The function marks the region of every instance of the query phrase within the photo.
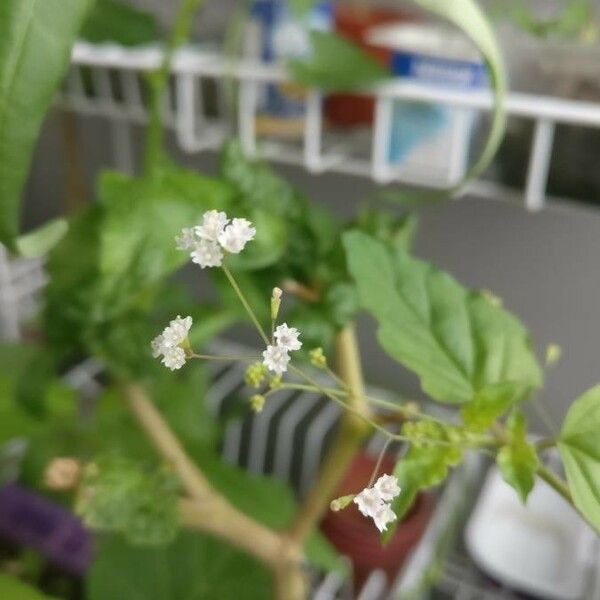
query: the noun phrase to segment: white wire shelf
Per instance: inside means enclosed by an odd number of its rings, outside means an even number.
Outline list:
[[[173,129],[180,148],[189,154],[218,149],[225,138],[233,132],[228,115],[225,86],[228,80],[237,81],[237,129],[244,151],[251,156],[259,155],[270,160],[300,165],[315,174],[330,171],[368,177],[381,184],[396,182],[433,187],[442,187],[456,182],[465,171],[469,137],[465,124],[474,114],[489,112],[494,104],[490,90],[458,90],[400,79],[357,93],[374,97],[375,103],[373,124],[365,134],[337,136],[326,127],[322,92],[310,89],[306,95],[302,134],[298,144],[283,143],[278,140],[260,138],[257,134],[258,99],[261,88],[268,84],[289,82],[288,73],[280,66],[244,60],[234,63],[220,53],[189,45],[177,51],[172,62],[173,83],[164,113],[166,125]],[[72,67],[59,100],[62,106],[81,114],[106,117],[109,121],[115,159],[118,167],[131,172],[133,161],[132,139],[125,125],[145,122],[147,118],[143,80],[143,75],[158,68],[163,56],[158,46],[129,49],[110,44],[96,45],[78,41],[72,53]],[[546,188],[556,124],[565,124],[584,127],[600,127],[600,104],[510,92],[504,102],[508,116],[532,121],[534,125],[523,198],[526,207],[533,211],[543,208],[546,198]],[[394,105],[399,100],[448,107],[458,116],[451,146],[440,150],[448,156],[448,169],[438,176],[426,161],[416,167],[393,164],[388,157]],[[202,85],[207,79],[217,83],[217,117],[208,114]],[[430,144],[424,154],[441,151]]]

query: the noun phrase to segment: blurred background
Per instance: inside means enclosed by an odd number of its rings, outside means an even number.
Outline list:
[[[595,314],[600,301],[599,275],[596,258],[600,252],[600,214],[596,209],[600,188],[600,131],[596,125],[556,123],[548,159],[544,209],[534,212],[523,210],[523,193],[527,180],[536,119],[510,116],[507,136],[496,159],[479,184],[462,201],[422,211],[422,223],[416,244],[416,254],[449,271],[469,286],[493,290],[530,327],[540,355],[548,343],[560,344],[564,358],[549,375],[543,399],[553,420],[559,424],[572,398],[597,381],[597,341],[600,337],[600,321]],[[545,0],[534,2],[513,1],[483,3],[498,29],[508,68],[511,91],[536,95],[530,105],[541,110],[558,98],[594,104],[600,98],[600,51],[598,25],[600,2]],[[115,166],[126,171],[139,170],[143,128],[96,97],[102,94],[102,77],[92,78],[91,89],[68,93],[61,104],[69,110],[56,109],[50,113],[38,146],[27,189],[26,224],[38,224],[60,211],[65,198],[76,196],[92,198],[94,178],[102,168]],[[458,156],[458,175],[476,151],[487,128],[485,114],[469,114],[461,125],[453,114],[449,123],[433,111],[425,115],[407,114],[418,124],[397,143],[408,145],[403,179],[422,184],[438,177],[449,182],[456,167],[447,156]],[[308,173],[300,153],[291,152],[284,165],[275,159],[274,166],[314,200],[335,208],[339,214],[350,215],[379,189],[369,171]],[[226,0],[209,3],[197,14],[194,39],[209,51],[222,49],[228,35],[240,39],[232,52],[255,57],[265,34],[257,34],[257,28],[264,26],[255,7]],[[413,6],[379,1],[365,6],[342,3],[333,14],[329,12],[327,27],[340,29],[381,54],[381,46],[366,44],[367,30],[420,17]],[[325,108],[329,131],[336,131],[333,146],[341,144],[351,154],[368,156],[374,109],[355,97],[329,99]],[[267,140],[279,137],[277,127],[285,131],[283,148],[299,147],[298,118],[303,110],[295,100],[288,102],[272,96],[260,98],[258,109]],[[417,393],[418,383],[384,358],[368,334],[365,326],[367,374],[376,382]],[[216,171],[216,151],[197,151],[174,132],[169,138],[170,152],[183,164],[210,173]],[[173,20],[174,1],[131,0],[131,5],[148,12],[166,29]],[[235,106],[228,105],[227,92],[215,79],[207,79],[204,91],[210,113],[220,105],[230,118]],[[282,158],[276,143],[266,157]],[[577,112],[577,105],[566,105],[557,112]],[[111,37],[106,30],[97,32],[97,36]],[[90,94],[87,105],[81,101],[84,93]],[[540,419],[532,415],[538,429]]]
[[[222,173],[220,150],[225,139],[238,135],[245,156],[262,157],[309,199],[350,220],[363,205],[385,206],[393,215],[405,215],[407,194],[416,190],[445,188],[459,183],[481,151],[491,124],[489,84],[481,56],[466,38],[405,2],[307,2],[300,18],[285,0],[209,1],[196,15],[191,42],[176,52],[164,111],[168,152],[176,163],[207,175]],[[528,326],[540,359],[552,343],[561,346],[562,358],[549,370],[538,402],[526,405],[534,434],[547,435],[558,428],[574,398],[598,382],[600,279],[597,258],[600,254],[600,0],[488,0],[481,3],[497,31],[509,74],[507,134],[494,161],[459,200],[416,207],[419,223],[413,252],[473,288],[491,291]],[[354,582],[331,573],[314,575],[314,598],[421,598],[473,600],[594,600],[600,597],[598,541],[540,485],[531,497],[528,514],[484,460],[469,460],[441,489],[423,495],[401,530],[399,546],[379,555],[379,540],[360,531],[346,548],[335,518],[325,517],[321,529],[354,564]],[[115,12],[110,0],[100,0],[73,51],[71,68],[47,117],[36,149],[25,193],[24,230],[95,201],[99,174],[107,168],[135,175],[142,171],[147,111],[147,72],[157,67],[160,42],[173,25],[175,0],[127,0],[124,4],[143,13]],[[302,414],[292,397],[257,417],[247,414],[239,370],[210,371],[210,388],[202,409],[214,414],[218,453],[251,473],[276,474],[300,497],[308,490],[340,414],[314,396]],[[313,31],[335,32],[356,44],[395,77],[367,94],[306,91],[281,75],[286,60],[311,57],[309,38]],[[366,318],[358,324],[368,384],[422,400],[418,379],[390,360],[376,344],[373,322]],[[86,360],[67,375],[82,397],[101,393],[106,381],[98,364]],[[375,436],[358,458],[349,477],[350,490],[369,475],[384,441]],[[175,276],[201,300],[217,296],[210,280],[196,269],[186,268]],[[254,333],[237,325],[215,343],[255,343]],[[8,293],[0,297],[4,339],[18,336],[10,327]],[[75,587],[60,597],[82,598],[78,567]],[[336,55],[321,49],[313,58],[336,64]],[[358,60],[349,70],[368,70]],[[514,526],[502,528],[498,513]],[[543,455],[555,467],[556,454]]]

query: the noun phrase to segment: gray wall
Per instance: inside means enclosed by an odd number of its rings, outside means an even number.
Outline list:
[[[515,203],[488,200],[470,197],[424,211],[415,253],[447,270],[468,286],[490,289],[503,298],[505,305],[522,318],[531,330],[540,357],[548,343],[559,343],[563,349],[563,359],[548,374],[546,387],[540,397],[555,422],[559,421],[569,404],[577,395],[600,379],[599,359],[600,353],[600,276],[597,258],[600,254],[600,212],[587,206],[555,204],[538,214],[532,215]],[[65,163],[60,121],[53,115],[47,122],[36,153],[26,196],[26,223],[39,223],[59,211],[64,194]],[[279,169],[315,201],[332,206],[340,216],[351,216],[360,202],[374,191],[374,185],[362,178],[329,174],[310,176],[302,170],[288,167]],[[382,353],[374,341],[372,324],[366,320],[361,325],[365,368],[368,379],[413,394],[418,394],[418,383]],[[80,154],[85,168],[89,198],[93,196],[93,178],[100,168],[110,166],[110,151],[106,124],[97,118],[79,121]],[[214,173],[216,162],[214,156],[178,157],[193,168]]]

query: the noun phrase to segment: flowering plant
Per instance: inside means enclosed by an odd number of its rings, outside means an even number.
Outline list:
[[[87,587],[90,600],[124,597],[132,587],[151,599],[168,587],[174,597],[182,597],[181,589],[207,588],[209,598],[266,598],[274,589],[280,599],[306,596],[305,561],[327,568],[336,567],[335,554],[313,530],[326,510],[345,510],[353,504],[387,540],[421,491],[441,484],[470,450],[493,456],[506,480],[525,502],[537,478],[543,479],[600,531],[600,455],[596,438],[600,420],[600,388],[593,388],[574,402],[558,436],[531,441],[521,407],[542,386],[542,373],[525,327],[490,292],[472,291],[409,252],[416,219],[408,213],[397,219],[383,211],[367,210],[345,225],[311,203],[259,161],[249,161],[235,142],[225,146],[217,179],[174,167],[161,151],[160,94],[167,82],[170,54],[185,35],[196,0],[185,0],[163,67],[150,79],[152,107],[144,176],[137,178],[105,172],[98,185],[98,203],[70,216],[69,231],[51,251],[48,262],[49,281],[41,321],[45,346],[9,347],[3,355],[6,381],[4,398],[19,401],[5,410],[4,437],[25,436],[31,440],[22,466],[21,482],[74,493],[74,508],[88,526],[103,533]],[[283,487],[254,479],[219,462],[215,450],[219,430],[205,408],[206,371],[196,367],[207,361],[244,362],[246,383],[252,390],[246,409],[259,413],[282,390],[307,390],[321,395],[343,408],[342,423],[313,488],[298,508]],[[379,343],[388,355],[417,376],[428,399],[456,408],[454,420],[440,420],[417,403],[373,397],[365,392],[354,322],[361,311],[375,319]],[[380,473],[379,462],[366,488],[335,499],[340,479],[367,436],[376,431],[407,450],[390,473]],[[15,202],[28,159],[22,159],[14,173],[4,174],[0,236],[15,251],[45,250],[65,232],[61,220],[31,236],[16,237]],[[102,362],[108,383],[90,415],[80,419],[73,394],[58,377],[66,366],[91,356]],[[474,2],[419,0],[421,4],[464,26],[494,66],[498,51]],[[202,346],[219,332],[242,321],[254,325],[261,348],[252,356],[222,356],[203,353]],[[52,12],[63,15],[52,51],[67,53],[66,40],[73,39],[87,3],[70,0],[74,14],[47,0],[34,13],[38,29],[53,23]],[[195,274],[209,275],[219,300],[198,304],[169,277],[190,258]],[[43,102],[60,76],[60,59],[48,62],[48,78],[25,95]],[[566,481],[545,466],[542,452],[556,445],[565,465]],[[35,136],[36,122],[25,109],[21,122],[30,143]],[[169,565],[166,579],[144,567],[152,560]],[[33,39],[22,68],[33,70],[28,57],[41,55]],[[482,159],[492,156],[499,136],[492,134]],[[324,72],[318,62],[299,71],[321,77]],[[7,0],[9,18],[18,14],[18,1]],[[502,71],[492,71],[497,89],[503,86]],[[13,127],[17,117],[0,119],[0,127]],[[495,113],[493,132],[499,133],[503,120]],[[558,358],[555,346],[548,351],[548,365]],[[483,159],[470,174],[475,176],[486,163]]]

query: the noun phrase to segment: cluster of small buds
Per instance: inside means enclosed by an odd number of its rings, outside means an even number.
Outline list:
[[[249,365],[246,370],[244,380],[247,385],[256,389],[260,388],[265,379],[267,374],[267,370],[264,364],[258,361]]]
[[[289,327],[285,322],[274,330],[274,337],[277,342],[273,345],[269,344],[263,354],[263,363],[269,371],[273,372],[277,375],[282,375],[287,369],[290,358],[289,352],[299,350],[303,344],[298,339],[300,334],[297,328]]]
[[[312,365],[320,369],[323,369],[327,367],[327,360],[322,348],[319,347],[314,349],[309,352],[309,358]]]
[[[255,413],[259,413],[263,410],[266,399],[264,395],[260,394],[254,394],[250,399],[250,407]]]
[[[192,228],[184,228],[176,238],[176,247],[180,250],[190,251],[191,260],[202,268],[222,266],[224,251],[234,254],[240,253],[248,242],[255,238],[256,231],[251,222],[242,218],[229,219],[224,211],[210,210],[203,215],[202,224]]]
[[[152,353],[155,358],[162,357],[161,361],[165,366],[171,370],[176,370],[181,368],[186,362],[186,351],[185,347],[188,343],[187,340],[188,334],[193,322],[190,316],[183,318],[177,315],[177,318],[171,321],[161,334],[154,338],[151,343]]]
[[[364,516],[372,518],[376,526],[380,532],[386,531],[389,524],[396,520],[396,515],[390,507],[390,503],[400,494],[401,490],[398,484],[398,480],[393,476],[385,474],[380,477],[372,487],[366,488],[354,497],[353,501],[357,505],[359,510]]]

